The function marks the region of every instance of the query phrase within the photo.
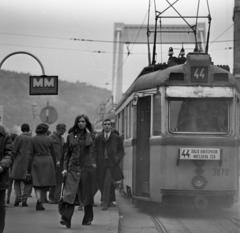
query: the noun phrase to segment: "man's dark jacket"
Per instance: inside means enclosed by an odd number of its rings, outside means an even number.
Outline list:
[[[14,159],[14,155],[13,146],[10,136],[7,134],[2,126],[0,126],[0,165],[3,169],[4,170],[1,174],[0,172],[0,190],[4,190],[8,188],[9,184],[9,168],[12,164]]]
[[[121,160],[124,155],[124,150],[122,140],[119,136],[113,133],[112,132],[106,142],[104,138],[104,133],[103,133],[96,137],[96,138],[93,145],[92,152],[92,157],[93,163],[97,164],[96,173],[97,181],[99,185],[103,184],[104,178],[104,168],[105,160],[104,153],[106,147],[106,151],[107,149],[108,162],[109,167],[113,167],[117,165]]]

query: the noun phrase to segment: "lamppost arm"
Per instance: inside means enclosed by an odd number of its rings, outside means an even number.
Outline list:
[[[2,65],[5,61],[6,60],[11,56],[18,54],[25,54],[31,56],[35,59],[36,59],[39,64],[41,67],[42,71],[42,75],[45,75],[45,71],[43,66],[40,60],[34,55],[28,52],[22,51],[17,51],[19,52],[15,52],[11,53],[4,58],[1,62],[0,65],[0,70],[2,66]]]

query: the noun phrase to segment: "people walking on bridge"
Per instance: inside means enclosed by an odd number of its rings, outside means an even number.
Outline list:
[[[48,125],[44,123],[40,123],[36,128],[36,135],[32,138],[29,149],[30,155],[29,159],[28,168],[31,173],[33,186],[35,191],[35,195],[37,199],[36,210],[44,210],[43,204],[46,194],[47,190],[51,187],[56,185],[56,174],[55,176],[56,159],[53,139],[47,135],[48,129]]]
[[[22,127],[21,128],[22,134],[16,137],[13,143],[15,157],[12,169],[10,176],[14,181],[14,188],[16,197],[15,198],[14,206],[19,206],[20,202],[22,202],[22,207],[27,207],[27,199],[29,195],[32,188],[32,186],[31,182],[27,182],[26,180],[28,173],[28,167],[29,149],[29,145],[32,138],[31,134],[29,133],[30,129],[30,128],[29,124],[25,123],[20,126]],[[21,187],[22,183],[24,187],[22,194]]]
[[[62,123],[56,125],[56,131],[51,134],[50,137],[53,139],[55,152],[56,158],[56,186],[51,187],[49,190],[49,200],[50,198],[49,204],[58,204],[58,203],[60,199],[62,182],[63,182],[62,172],[63,168],[63,164],[61,163],[61,159],[63,155],[64,151],[64,139],[62,136],[66,131],[66,125]]]
[[[6,189],[8,188],[9,184],[9,169],[11,166],[13,162],[14,158],[14,154],[13,145],[10,136],[6,133],[4,128],[0,125],[0,233],[3,233],[5,225],[5,220],[6,210],[5,201]]]
[[[74,211],[75,205],[83,204],[84,210],[84,217],[82,221],[82,225],[91,225],[94,216],[93,211],[93,199],[95,184],[94,169],[90,155],[91,150],[93,143],[92,135],[93,131],[93,127],[89,120],[88,115],[82,114],[76,117],[74,124],[72,128],[72,132],[67,136],[67,143],[66,141],[67,151],[64,160],[64,165],[63,176],[67,176],[66,177],[63,194],[63,201],[68,204],[65,205],[65,209],[61,217],[60,223],[68,228],[72,227],[71,226],[71,221]]]
[[[103,128],[103,133],[96,137],[93,147],[92,152],[92,157],[95,164],[96,162],[96,174],[98,186],[102,195],[102,210],[106,210],[113,205],[111,197],[111,190],[115,192],[115,190],[111,189],[113,182],[113,177],[112,177],[114,170],[121,160],[124,155],[124,150],[122,140],[116,133],[111,133],[112,127],[112,123],[110,119],[105,119],[102,124]]]

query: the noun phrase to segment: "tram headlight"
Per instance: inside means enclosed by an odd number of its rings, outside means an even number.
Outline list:
[[[204,165],[205,164],[205,160],[193,160],[193,163],[198,167],[200,167]]]
[[[194,187],[194,188],[199,189],[200,189],[204,188],[207,182],[203,176],[195,176],[192,181],[192,183]]]

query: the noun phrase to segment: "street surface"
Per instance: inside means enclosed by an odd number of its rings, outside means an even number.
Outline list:
[[[157,203],[137,202],[133,206],[131,199],[122,194],[117,191],[117,199],[118,203],[120,220],[119,227],[119,233],[240,233],[240,202],[239,202],[229,209],[210,209],[203,211],[198,211],[192,207],[183,207],[163,206]],[[235,222],[231,220],[236,220]]]
[[[74,232],[89,233],[118,233],[118,222],[119,216],[117,207],[110,208],[106,211],[102,211],[100,205],[100,192],[98,192],[95,197],[95,201],[98,207],[94,207],[94,219],[92,225],[88,226],[82,226],[83,210],[79,211],[76,206],[72,221],[72,225],[71,229],[68,229],[64,226],[60,224],[60,215],[58,214],[57,205],[55,204],[43,204],[46,210],[42,211],[35,211],[36,200],[34,195],[28,199],[28,207],[14,207],[13,204],[14,197],[12,196],[10,205],[7,209],[6,224],[4,233],[59,233],[66,232],[70,233]]]

